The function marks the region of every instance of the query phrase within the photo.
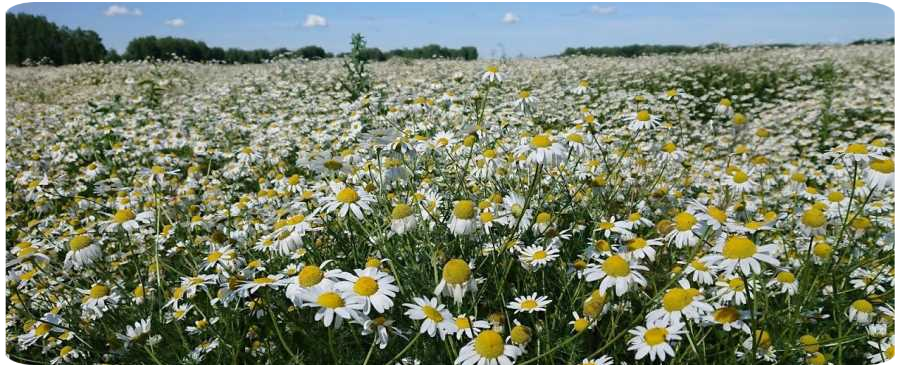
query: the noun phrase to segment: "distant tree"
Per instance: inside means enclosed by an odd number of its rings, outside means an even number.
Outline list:
[[[20,65],[27,60],[37,61],[43,59],[50,59],[54,65],[59,65],[100,61],[106,59],[107,53],[98,34],[94,31],[77,28],[73,30],[66,27],[60,27],[43,17],[22,13],[17,14],[6,13],[6,36],[7,64]]]

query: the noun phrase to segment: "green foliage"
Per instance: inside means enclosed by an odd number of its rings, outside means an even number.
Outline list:
[[[350,93],[351,100],[355,100],[362,95],[368,92],[371,88],[371,83],[368,72],[366,70],[366,65],[372,56],[370,49],[366,49],[366,42],[364,37],[358,33],[352,34],[351,43],[352,47],[348,58],[344,60],[343,64],[347,72],[347,77],[341,81],[342,87]]]
[[[26,14],[16,14],[6,13],[6,46],[7,54],[6,65],[21,65],[30,62],[38,62],[42,60],[55,65],[62,65],[101,61],[107,56],[107,52],[98,34],[94,31],[77,28],[73,30],[66,27],[60,27],[49,21],[45,17]]]

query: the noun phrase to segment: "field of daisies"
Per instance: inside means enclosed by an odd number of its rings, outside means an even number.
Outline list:
[[[262,65],[229,66],[174,62],[8,68],[6,112],[6,354],[15,361],[40,364],[275,364],[875,364],[894,357],[894,62],[893,45],[731,50],[705,54],[632,58],[555,58],[528,60],[342,62],[284,60]]]

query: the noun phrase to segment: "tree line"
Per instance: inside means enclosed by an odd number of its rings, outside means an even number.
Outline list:
[[[79,28],[73,30],[64,26],[60,27],[43,17],[26,14],[14,14],[6,13],[6,48],[7,56],[6,63],[20,65],[30,62],[36,63],[41,62],[59,65],[101,61],[107,57],[107,51],[96,32]]]

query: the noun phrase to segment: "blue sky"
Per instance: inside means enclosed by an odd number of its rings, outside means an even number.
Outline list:
[[[43,15],[57,24],[96,30],[107,46],[123,51],[131,38],[147,35],[185,37],[204,41],[211,46],[249,48],[298,47],[311,44],[319,45],[332,52],[347,51],[350,33],[363,32],[371,46],[389,49],[436,43],[450,47],[477,46],[481,57],[518,56],[541,56],[558,53],[569,46],[613,46],[639,43],[696,45],[719,41],[732,45],[780,42],[803,43],[843,43],[862,38],[894,37],[894,13],[889,7],[870,3],[28,3],[15,6],[7,11]]]

